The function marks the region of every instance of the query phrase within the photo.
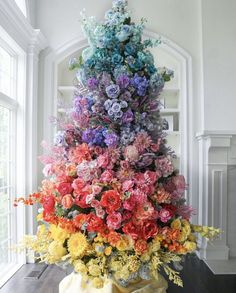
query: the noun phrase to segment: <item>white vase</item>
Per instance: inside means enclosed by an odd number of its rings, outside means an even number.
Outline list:
[[[115,286],[113,282],[111,281],[106,282],[103,288],[99,289],[94,288],[91,284],[87,284],[86,288],[81,288],[81,278],[80,274],[77,274],[73,272],[62,280],[59,285],[59,293],[124,293],[128,292],[137,293],[166,293],[166,291],[168,287],[168,285],[165,279],[160,275],[159,276],[159,280],[157,281],[155,280],[146,284],[141,288],[137,288],[131,291],[129,291],[127,287],[122,289],[119,287]]]

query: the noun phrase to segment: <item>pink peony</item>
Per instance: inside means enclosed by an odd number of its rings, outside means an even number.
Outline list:
[[[110,229],[119,229],[121,225],[122,217],[120,213],[118,212],[113,212],[112,214],[108,215],[106,221],[107,219],[107,224]]]
[[[173,215],[171,211],[167,209],[164,208],[160,210],[159,215],[160,220],[164,223],[168,222],[172,217]]]

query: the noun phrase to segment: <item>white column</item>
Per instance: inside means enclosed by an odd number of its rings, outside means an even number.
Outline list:
[[[37,145],[38,147],[37,141],[38,129],[37,125],[38,113],[38,65],[39,55],[40,51],[46,47],[46,41],[44,37],[39,30],[35,30],[31,41],[28,46],[27,55],[26,94],[26,119],[25,123],[26,127],[26,193],[29,194],[37,191],[38,187],[37,164],[38,160]],[[34,234],[36,230],[37,224],[36,220],[37,212],[37,207],[31,206],[26,208],[26,234]],[[28,258],[28,262],[32,262],[34,259]]]
[[[229,248],[227,245],[227,203],[228,199],[227,186],[227,176],[228,156],[232,135],[211,133],[198,134],[197,138],[199,142],[199,205],[198,214],[199,224],[218,227],[223,231],[219,238],[215,240],[213,244],[209,243],[203,239],[200,240],[200,257],[206,259],[227,260],[229,256]]]

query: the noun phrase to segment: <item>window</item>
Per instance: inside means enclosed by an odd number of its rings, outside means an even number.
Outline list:
[[[18,111],[21,105],[19,97],[20,89],[24,88],[24,84],[22,84],[21,69],[22,65],[21,55],[19,54],[18,47],[10,38],[0,26],[0,286],[4,278],[18,266],[19,258],[11,248],[18,240],[18,235],[23,234],[19,232],[21,228],[17,226],[19,220],[19,216],[23,219],[23,212],[21,209],[21,214],[14,208],[13,203],[16,196],[20,189],[17,186],[17,178],[19,165],[16,159],[16,151],[18,152],[21,148],[18,144],[17,133],[21,123],[18,126],[19,118]]]
[[[17,5],[24,15],[26,17],[27,16],[26,7],[26,1],[24,0],[15,0],[15,1]]]

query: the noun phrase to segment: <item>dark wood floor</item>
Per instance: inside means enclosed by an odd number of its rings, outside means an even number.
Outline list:
[[[183,271],[181,272],[184,282],[184,288],[179,288],[172,284],[169,284],[168,293],[236,293],[236,275],[214,275],[205,264],[204,262],[199,260],[195,255],[187,258]],[[58,283],[71,271],[66,271],[56,266],[49,266],[43,273],[39,280],[25,279],[23,278],[33,270],[37,269],[39,265],[29,265],[24,266],[0,289],[0,293],[58,293]]]

